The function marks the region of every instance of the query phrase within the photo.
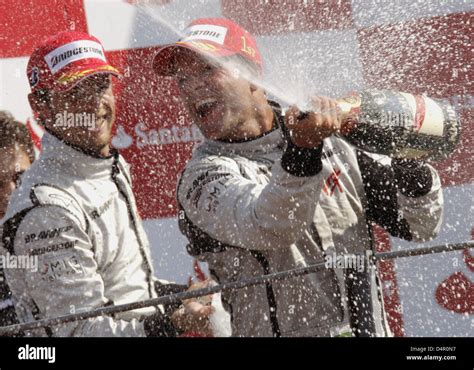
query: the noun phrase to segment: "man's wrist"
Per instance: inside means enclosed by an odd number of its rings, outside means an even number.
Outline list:
[[[169,283],[165,284],[159,281],[155,281],[155,291],[158,297],[179,293],[183,292],[187,290],[188,286],[183,284]],[[182,303],[180,301],[173,304],[164,304],[163,306],[166,314],[171,316],[174,311],[179,308]]]
[[[322,142],[317,146],[313,148],[303,148],[298,146],[291,141],[289,130],[283,125],[282,130],[287,143],[285,152],[283,154],[281,160],[281,165],[284,170],[294,176],[303,177],[313,176],[319,173],[322,168],[322,154],[323,144]]]

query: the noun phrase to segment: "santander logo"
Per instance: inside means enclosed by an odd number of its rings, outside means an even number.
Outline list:
[[[139,121],[134,128],[136,139],[135,145],[140,149],[149,146],[159,146],[180,143],[194,142],[197,143],[202,142],[204,138],[202,134],[196,125],[186,126],[178,125],[174,125],[169,128],[151,129],[147,129],[145,123]],[[134,138],[126,132],[123,126],[119,125],[117,128],[116,133],[111,142],[114,147],[118,149],[126,149],[130,147],[134,144]]]
[[[117,128],[115,136],[112,138],[111,143],[115,148],[120,149],[125,149],[129,147],[133,144],[133,138],[129,135],[128,135],[123,127],[124,126],[119,125]]]

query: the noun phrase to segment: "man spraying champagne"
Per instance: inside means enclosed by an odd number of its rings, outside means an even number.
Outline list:
[[[443,207],[442,191],[438,174],[431,166],[420,161],[392,160],[389,156],[370,153],[336,136],[341,130],[343,118],[337,101],[324,97],[312,97],[312,110],[302,118],[297,107],[290,107],[283,117],[280,108],[270,101],[259,83],[263,72],[261,56],[253,36],[229,19],[197,19],[188,26],[183,39],[162,48],[155,58],[153,66],[157,75],[175,77],[186,109],[206,139],[194,152],[180,179],[177,191],[180,227],[189,240],[188,253],[208,263],[213,279],[223,283],[321,262],[329,255],[349,253],[359,254],[374,249],[370,224],[377,223],[392,235],[411,241],[424,241],[435,237],[440,230]],[[390,335],[374,263],[371,259],[363,259],[364,266],[332,266],[314,274],[223,293],[222,301],[232,318],[232,336],[323,336],[340,335],[348,331],[361,336]]]

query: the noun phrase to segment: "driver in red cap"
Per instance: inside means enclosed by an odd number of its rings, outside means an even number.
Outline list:
[[[374,247],[369,225],[374,221],[395,236],[414,241],[424,241],[435,236],[440,229],[442,210],[442,194],[438,175],[432,167],[424,165],[408,170],[392,164],[390,158],[367,153],[332,135],[341,128],[341,118],[335,100],[316,96],[312,100],[314,111],[300,119],[297,107],[291,107],[284,117],[280,108],[269,100],[259,82],[262,76],[262,59],[253,36],[229,19],[197,19],[189,25],[180,41],[162,48],[155,57],[153,67],[159,76],[176,77],[181,97],[190,116],[207,139],[195,150],[180,178],[177,191],[180,228],[189,240],[188,253],[208,263],[213,279],[222,283],[287,270],[325,261],[328,267],[315,273],[222,293],[222,300],[232,319],[232,336],[326,336],[350,333],[361,336],[390,336],[373,261],[364,258],[364,252]],[[341,266],[335,257],[354,252],[354,259]]]
[[[119,153],[110,147],[111,132],[115,118],[115,104],[111,77],[120,75],[117,69],[110,65],[99,40],[85,33],[63,32],[46,40],[32,52],[27,69],[31,90],[29,101],[39,121],[45,128],[40,159],[24,174],[21,186],[13,192],[4,220],[1,242],[10,255],[28,255],[37,260],[36,269],[19,269],[7,268],[5,272],[20,323],[87,311],[110,305],[117,305],[145,300],[186,288],[158,280],[154,276],[149,244],[136,207],[128,165]],[[171,306],[152,307],[53,326],[33,332],[32,335],[65,336],[176,336],[183,330],[209,333],[207,317],[213,309],[191,300],[178,310]]]

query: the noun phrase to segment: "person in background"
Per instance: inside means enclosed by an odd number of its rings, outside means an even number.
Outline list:
[[[335,100],[320,96],[313,97],[309,115],[301,115],[297,107],[290,107],[286,114],[268,98],[262,86],[263,63],[255,40],[250,33],[228,19],[212,18],[192,21],[179,42],[162,47],[154,59],[153,68],[158,76],[176,77],[180,96],[191,118],[207,138],[194,152],[179,180],[177,191],[181,232],[189,239],[188,253],[209,264],[212,278],[221,283],[239,280],[327,261],[326,257],[348,253],[362,255],[374,248],[370,224],[377,223],[394,236],[419,242],[434,238],[440,230],[443,208],[443,200],[439,176],[434,168],[422,162],[405,162],[362,151],[334,135],[341,129],[343,122]],[[339,268],[335,263],[316,273],[222,293],[222,301],[231,316],[232,336],[331,336],[335,335],[380,336],[390,335],[375,266],[371,259],[360,260],[355,267]]]
[[[187,288],[155,278],[150,255],[150,246],[137,210],[128,165],[120,154],[110,146],[111,133],[115,120],[115,101],[113,90],[112,77],[120,76],[119,71],[109,63],[99,39],[85,33],[75,32],[63,32],[47,39],[35,48],[29,60],[27,71],[31,89],[29,100],[32,109],[45,129],[40,157],[25,174],[21,185],[13,192],[3,223],[2,243],[10,255],[28,255],[38,258],[38,269],[6,269],[5,274],[12,293],[12,300],[20,323],[87,311],[106,306],[123,304],[150,299]],[[112,316],[102,316],[44,328],[26,333],[35,336],[175,336],[184,331],[206,332],[212,308],[191,300],[183,303],[184,310],[174,306],[157,306],[119,313]]]
[[[8,111],[0,111],[0,220],[4,217],[12,191],[21,184],[21,175],[28,169],[35,159],[33,143],[29,134],[28,130],[24,124],[15,120],[13,116]],[[0,261],[0,326],[4,326],[14,324],[18,322],[11,298],[11,292],[5,279],[4,269]],[[2,247],[0,241],[0,254],[4,254]],[[2,229],[0,224],[0,234]]]

